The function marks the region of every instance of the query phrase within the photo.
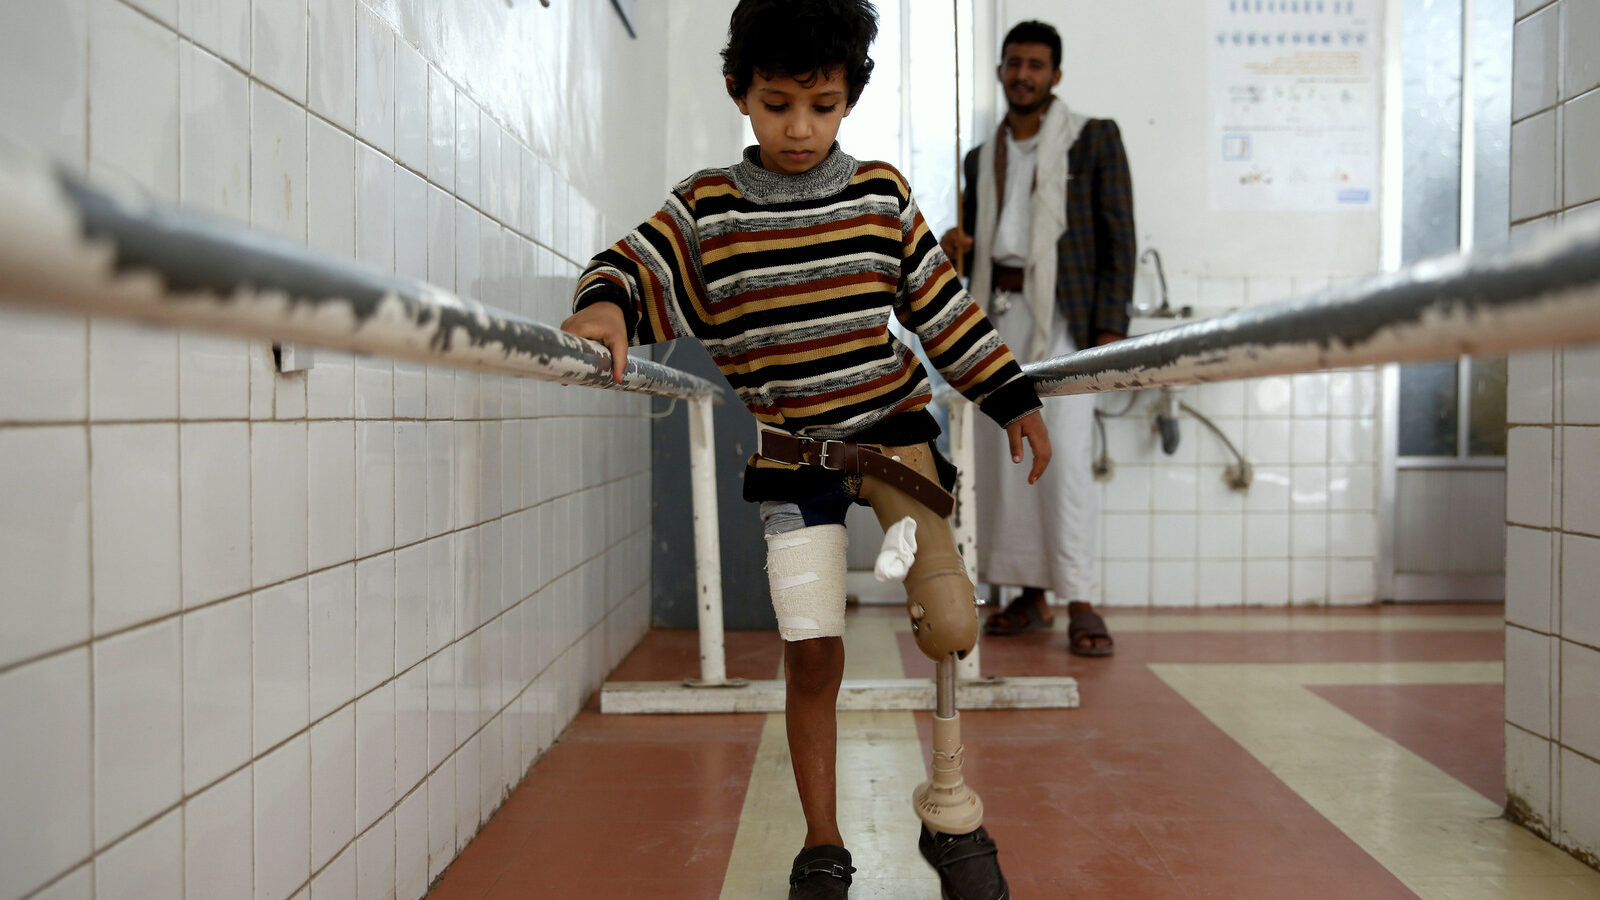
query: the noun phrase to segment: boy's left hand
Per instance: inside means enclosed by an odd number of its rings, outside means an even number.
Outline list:
[[[1013,463],[1023,463],[1022,445],[1025,438],[1031,448],[1033,455],[1033,464],[1027,481],[1030,485],[1036,483],[1046,469],[1051,459],[1052,454],[1048,430],[1040,410],[1036,410],[1005,428]]]

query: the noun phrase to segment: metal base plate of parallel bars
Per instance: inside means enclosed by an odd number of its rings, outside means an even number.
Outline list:
[[[757,680],[739,686],[695,687],[667,682],[606,682],[601,691],[600,708],[601,713],[760,713],[781,712],[784,708],[784,682],[780,680]],[[1080,705],[1077,681],[1069,677],[1018,677],[958,681],[959,707],[964,710],[1076,708]],[[935,706],[935,685],[932,678],[911,679],[847,680],[840,687],[837,708],[842,711],[888,710],[933,710]]]

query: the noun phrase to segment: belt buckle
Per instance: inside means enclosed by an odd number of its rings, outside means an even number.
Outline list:
[[[840,440],[830,440],[822,440],[819,458],[819,464],[822,468],[835,471],[842,471],[842,466],[833,466],[829,464],[829,444],[836,445],[838,451],[842,451],[845,447],[845,442]]]

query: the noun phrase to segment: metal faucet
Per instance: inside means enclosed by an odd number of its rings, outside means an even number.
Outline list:
[[[1139,263],[1143,264],[1148,261],[1153,261],[1159,282],[1161,301],[1160,306],[1155,311],[1145,314],[1151,317],[1160,318],[1188,318],[1194,315],[1194,310],[1192,306],[1186,305],[1175,310],[1170,306],[1169,297],[1169,292],[1160,255],[1156,248],[1152,247],[1145,250],[1139,257]]]
[[[1161,302],[1158,308],[1148,315],[1154,317],[1170,318],[1178,315],[1170,308],[1168,286],[1165,277],[1160,255],[1156,248],[1150,247],[1140,255],[1139,260],[1140,265],[1153,260],[1158,278]]]

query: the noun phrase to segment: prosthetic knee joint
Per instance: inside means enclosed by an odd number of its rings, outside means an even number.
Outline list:
[[[955,708],[955,661],[976,646],[978,622],[974,591],[947,522],[901,491],[870,476],[864,479],[861,494],[872,506],[887,535],[906,518],[914,520],[915,553],[906,575],[907,609],[919,649],[937,663],[935,714],[933,720],[933,777],[916,788],[912,798],[916,813],[930,832],[963,835],[977,829],[983,822],[982,800],[965,783],[961,773],[963,762],[959,712]],[[929,446],[885,448],[886,452],[928,477],[937,479]]]

